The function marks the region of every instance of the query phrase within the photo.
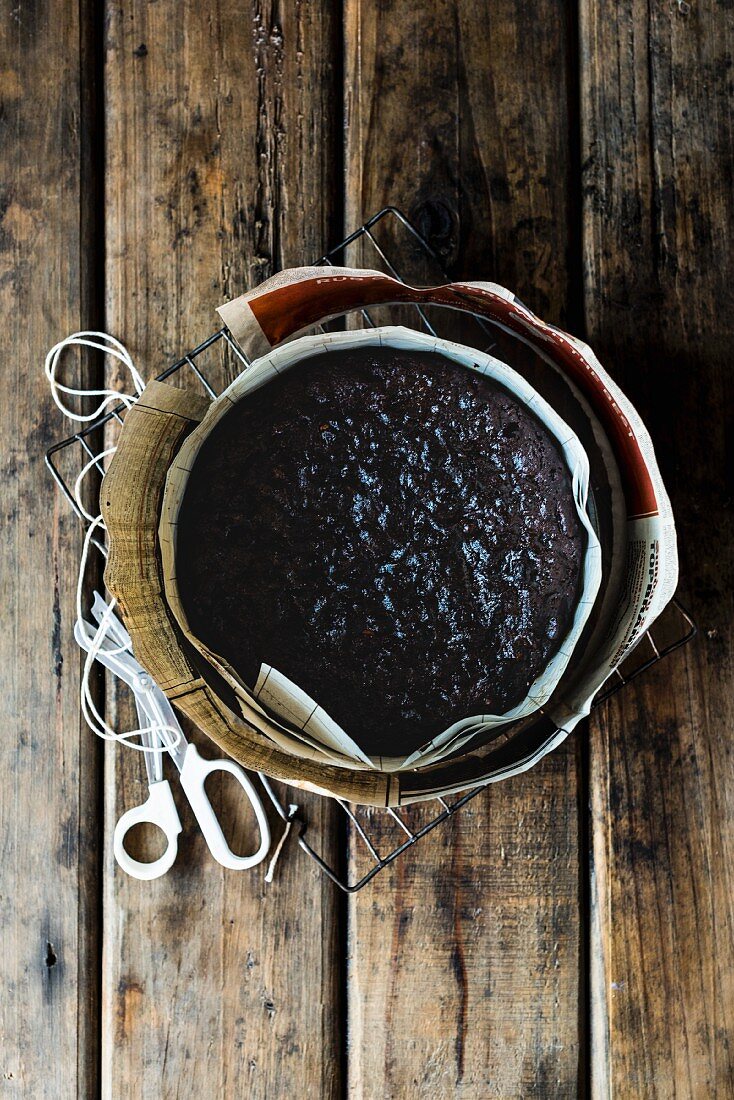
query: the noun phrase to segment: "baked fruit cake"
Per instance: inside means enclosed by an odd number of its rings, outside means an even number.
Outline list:
[[[568,633],[578,602],[587,537],[574,500],[571,476],[553,436],[527,406],[500,385],[438,353],[364,346],[318,354],[240,400],[217,422],[201,446],[187,482],[178,517],[176,559],[178,590],[191,631],[254,688],[262,664],[272,665],[315,699],[366,753],[393,756],[410,753],[457,720],[479,714],[502,715],[521,703]]]

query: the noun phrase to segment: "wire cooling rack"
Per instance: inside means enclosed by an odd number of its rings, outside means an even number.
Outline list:
[[[331,866],[307,839],[307,822],[287,809],[269,778],[259,772],[260,782],[282,821],[296,826],[298,844],[334,883],[349,894],[359,890],[429,833],[446,822],[484,789],[487,781],[458,797],[438,797],[424,804],[418,824],[411,807],[378,809],[353,806],[337,798],[353,833],[352,876]],[[386,206],[317,261],[321,265],[376,267],[405,282],[408,265],[421,272],[423,285],[433,281],[449,281],[440,259],[418,228],[397,208]],[[696,626],[679,601],[674,599],[650,631],[646,632],[610,682],[596,697],[596,707],[695,636]],[[84,525],[89,522],[76,503],[72,487],[81,468],[99,453],[102,433],[123,423],[126,408],[122,403],[76,433],[58,442],[46,452],[46,463],[62,494]],[[211,381],[214,374],[221,374],[223,355],[239,371],[251,365],[225,328],[216,332],[157,376],[162,382],[175,374],[194,382],[212,399],[218,395]],[[435,313],[415,305],[402,307],[402,320],[437,337]],[[483,318],[473,317],[476,328],[471,341],[486,351],[494,345],[493,330]],[[373,311],[358,310],[362,323],[373,328],[377,323]],[[103,554],[107,551],[99,540],[94,543]],[[101,476],[105,473],[101,461],[96,464]]]

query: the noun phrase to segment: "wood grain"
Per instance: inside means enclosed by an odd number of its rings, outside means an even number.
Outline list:
[[[330,10],[308,4],[282,7],[260,2],[247,9],[228,0],[215,6],[136,2],[109,6],[106,43],[107,133],[107,324],[128,342],[148,378],[210,333],[218,322],[213,308],[285,263],[319,252],[330,230],[334,128],[332,62],[336,29]],[[340,1086],[339,971],[335,892],[294,847],[286,849],[272,887],[263,884],[263,869],[240,875],[222,870],[211,858],[185,806],[179,860],[165,878],[145,885],[126,878],[109,860],[111,829],[119,813],[145,796],[141,761],[109,753],[106,774],[107,807],[105,890],[106,953],[103,992],[103,1091],[106,1096],[286,1096],[298,1080],[300,1093],[316,1098],[337,1096]],[[250,826],[234,793],[227,786],[213,793],[235,850],[246,850]],[[316,836],[331,824],[331,806],[310,798],[307,813]]]
[[[90,231],[94,181],[88,162],[90,130],[96,123],[87,67],[89,43],[86,6],[44,1],[31,7],[3,2],[0,14],[0,309],[2,313],[2,397],[0,409],[3,568],[0,574],[0,643],[2,744],[0,750],[0,1094],[17,1098],[94,1096],[98,1080],[97,1028],[99,944],[96,810],[100,775],[99,746],[78,717],[79,652],[73,640],[74,589],[83,532],[69,507],[58,498],[44,465],[44,450],[72,430],[52,403],[42,367],[46,351],[62,337],[93,320],[93,289],[99,277]],[[62,377],[74,386],[93,380],[97,366],[72,354],[62,368]]]
[[[560,17],[556,5],[535,9],[533,20],[526,19],[524,6],[515,0],[413,6],[398,0],[369,5],[347,0],[345,11],[346,224],[352,227],[384,205],[393,204],[409,214],[436,250],[451,277],[489,278],[510,288],[542,318],[573,328],[572,290],[576,168],[570,152],[575,106],[569,96],[575,73],[570,14]],[[532,67],[533,80],[518,79],[518,74]]]
[[[447,829],[435,832],[363,893],[349,900],[350,1095],[355,1097],[412,1096],[451,1097],[574,1096],[579,1082],[581,945],[577,744],[572,741],[528,774],[488,789]],[[571,29],[553,4],[536,5],[530,20],[525,5],[513,2],[412,6],[400,0],[372,6],[349,0],[346,5],[347,221],[352,224],[389,201],[410,211],[440,255],[451,276],[493,279],[509,286],[545,319],[568,324],[573,313],[568,255],[573,243],[569,99]],[[357,838],[351,837],[351,873],[361,868]],[[411,821],[425,820],[428,809],[411,811]]]
[[[352,900],[349,916],[350,1095],[372,1097],[412,1095],[441,1097],[575,1096],[579,1047],[577,1029],[579,968],[578,913],[577,761],[573,752],[557,751],[532,770],[476,797],[454,818],[428,837]],[[395,832],[384,819],[362,811],[382,853],[395,844]],[[358,839],[352,838],[351,873],[363,873],[367,866]],[[402,815],[415,829],[437,811],[413,807]]]
[[[733,909],[734,767],[730,742],[732,723],[732,562],[731,477],[727,465],[732,409],[730,353],[734,324],[734,286],[730,241],[734,218],[732,189],[731,64],[734,30],[728,5],[654,4],[625,0],[611,21],[602,5],[586,0],[581,4],[585,292],[589,337],[648,422],[671,495],[679,529],[683,590],[702,631],[692,646],[606,707],[591,735],[594,959],[593,974],[593,1093],[599,1097],[726,1097],[734,1095],[734,918]]]
[[[613,12],[596,0],[575,6],[503,0],[410,5],[404,0],[199,5],[40,0],[5,4],[0,17],[0,299],[4,320],[0,414],[4,563],[0,577],[3,746],[0,758],[0,1095],[29,1097],[241,1096],[503,1098],[608,1097],[734,1097],[734,789],[732,687],[731,353],[734,319],[731,73],[734,39],[730,0],[622,1]],[[427,234],[451,276],[495,279],[516,291],[541,316],[587,336],[651,427],[679,523],[684,594],[701,628],[698,642],[608,704],[591,726],[590,749],[579,735],[529,773],[493,787],[344,907],[326,878],[289,844],[272,883],[219,869],[182,801],[181,857],[167,877],[149,885],[126,878],[111,860],[111,831],[120,813],[146,797],[142,760],[119,750],[105,754],[103,822],[100,748],[79,721],[73,594],[82,530],[43,469],[42,450],[66,431],[40,371],[44,352],[60,336],[91,323],[117,333],[149,378],[217,326],[214,307],[280,266],[316,256],[340,236],[342,207],[350,228],[386,202],[404,207]],[[300,794],[314,846],[338,863],[343,838],[332,806]],[[232,847],[248,848],[251,823],[227,784],[211,792]],[[108,694],[109,719],[120,726],[135,722],[126,695]],[[98,380],[101,364],[69,358],[66,379]],[[383,815],[364,810],[383,850],[390,844]],[[350,874],[366,870],[355,835],[347,841]],[[587,764],[591,799],[589,866],[584,859]],[[342,1002],[343,933],[349,933],[346,1003]],[[232,365],[216,357],[208,368],[221,384]],[[592,1066],[586,1065],[589,981]],[[156,841],[143,837],[135,854],[151,856]],[[414,826],[431,812],[417,806],[406,813]],[[591,898],[591,929],[582,917],[587,889]],[[438,276],[416,263],[418,282]]]

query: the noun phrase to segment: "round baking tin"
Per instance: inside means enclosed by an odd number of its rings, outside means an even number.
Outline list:
[[[559,385],[571,402],[573,417],[563,408],[591,458],[593,498],[603,554],[602,586],[594,610],[561,682],[542,712],[503,728],[493,740],[434,765],[393,774],[328,766],[284,753],[227,705],[228,686],[181,634],[163,595],[157,532],[165,475],[184,439],[205,414],[209,402],[197,394],[154,382],[127,414],[117,450],[103,484],[101,506],[111,541],[106,577],[108,590],[117,597],[137,655],[174,704],[220,747],[245,766],[295,785],[363,804],[397,806],[470,789],[526,771],[557,746],[589,711],[593,698],[670,601],[678,578],[674,521],[649,436],[636,411],[588,346],[536,317],[506,289],[490,283],[460,283],[428,288],[412,287],[380,272],[337,268],[302,268],[284,272],[223,307],[225,343],[237,344],[239,357],[249,361],[329,318],[364,311],[378,305],[419,310],[423,324],[427,308],[477,327],[482,348],[493,338],[511,343],[512,356],[501,354],[525,372],[525,345],[533,352],[533,386],[554,402]]]
[[[589,460],[575,432],[520,374],[490,354],[400,326],[302,337],[275,349],[251,365],[213,402],[204,418],[186,440],[168,471],[159,527],[162,566],[166,599],[184,635],[231,687],[246,717],[256,722],[262,710],[270,720],[259,727],[285,751],[338,766],[395,771],[433,764],[471,742],[478,744],[483,736],[490,738],[496,728],[530,717],[547,703],[565,671],[589,617],[601,583],[601,546],[587,511]],[[178,518],[189,476],[202,446],[216,425],[239,403],[285,372],[301,368],[313,357],[326,352],[337,356],[341,350],[377,346],[409,351],[437,352],[449,360],[490,379],[511,394],[538,418],[554,440],[571,478],[575,505],[588,542],[583,553],[580,589],[571,623],[557,651],[534,681],[524,699],[507,713],[470,715],[453,722],[443,732],[407,755],[369,757],[312,699],[297,689],[285,697],[280,708],[277,694],[265,696],[244,683],[234,667],[197,638],[190,628],[178,584],[176,565],[176,537]]]

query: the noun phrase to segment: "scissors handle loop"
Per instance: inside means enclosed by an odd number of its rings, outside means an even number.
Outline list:
[[[180,776],[180,780],[212,855],[222,866],[236,870],[243,870],[256,866],[267,856],[271,841],[269,825],[262,802],[246,773],[235,761],[224,759],[207,760],[201,757],[195,745],[190,743],[187,747]],[[239,856],[231,852],[205,790],[204,784],[209,775],[218,771],[227,772],[237,779],[252,805],[260,831],[260,846],[254,854],[247,856]]]
[[[153,880],[165,874],[170,868],[176,859],[179,835],[181,831],[181,824],[168,780],[163,780],[150,785],[148,798],[144,803],[125,812],[117,822],[113,837],[113,849],[116,860],[120,867],[132,877],[142,880]],[[135,825],[140,823],[155,825],[165,834],[168,843],[165,852],[156,860],[146,863],[136,860],[129,855],[124,845],[126,835]]]

